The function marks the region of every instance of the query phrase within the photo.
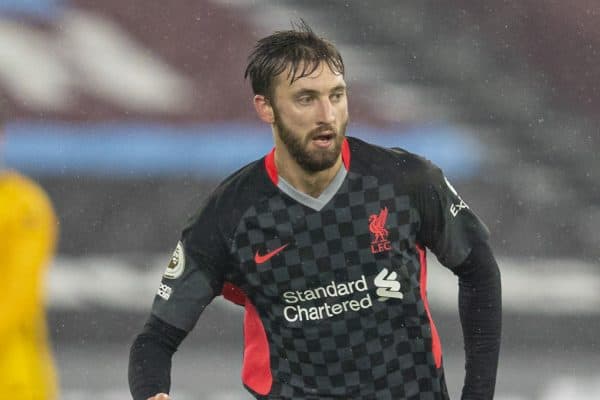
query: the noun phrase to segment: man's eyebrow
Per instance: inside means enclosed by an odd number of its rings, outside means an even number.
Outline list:
[[[320,94],[320,91],[312,89],[304,88],[305,89],[300,89],[295,93],[294,94],[295,96],[308,95],[316,95]],[[328,92],[336,92],[343,91],[347,90],[347,86],[342,84],[340,84],[329,90],[331,91]]]
[[[317,91],[318,90],[304,88],[299,90],[295,93],[294,94],[295,96],[310,95],[317,95],[321,92]]]
[[[331,92],[346,91],[348,86],[341,84],[339,85],[338,85],[332,89],[331,88]]]

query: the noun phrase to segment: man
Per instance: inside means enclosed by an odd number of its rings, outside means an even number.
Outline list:
[[[501,308],[499,272],[487,241],[487,230],[432,163],[400,149],[384,149],[344,135],[348,121],[347,94],[342,57],[331,43],[316,36],[305,24],[297,30],[278,32],[259,41],[249,59],[247,71],[254,93],[254,106],[260,119],[272,126],[275,147],[267,156],[242,168],[218,186],[184,230],[156,296],[149,321],[132,346],[129,371],[130,386],[134,399],[169,399],[171,356],[211,300],[219,294],[245,306],[245,349],[241,379],[248,391],[258,399],[448,399],[439,337],[430,316],[426,295],[426,246],[460,278],[460,312],[466,351],[466,374],[463,399],[492,399],[499,353]]]
[[[54,251],[57,237],[57,221],[51,203],[41,187],[26,177],[16,172],[0,168],[0,254],[2,254],[2,296],[0,296],[0,386],[8,398],[35,400],[53,400],[57,398],[56,375],[51,355],[48,348],[43,293],[43,286],[46,268]],[[4,111],[3,104],[0,100],[0,142]]]

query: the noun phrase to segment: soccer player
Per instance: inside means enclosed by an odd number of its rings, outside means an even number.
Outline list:
[[[43,189],[31,180],[15,171],[0,168],[0,246],[2,278],[2,294],[0,298],[0,387],[7,397],[17,399],[40,400],[53,400],[57,398],[56,374],[51,354],[48,347],[43,292],[43,283],[47,266],[54,252],[57,236],[57,221],[51,204]],[[4,110],[0,101],[0,141],[1,141]]]
[[[488,230],[454,190],[439,168],[424,159],[399,148],[386,149],[346,135],[348,121],[347,92],[342,57],[332,43],[315,35],[305,23],[291,30],[273,33],[257,42],[246,70],[254,92],[254,106],[260,119],[271,125],[275,146],[267,155],[235,172],[215,189],[183,231],[154,300],[151,316],[131,347],[129,370],[129,385],[135,400],[168,399],[172,355],[210,301],[220,294],[245,307],[242,378],[244,386],[256,399],[448,399],[443,367],[440,340],[430,314],[426,294],[426,247],[460,279],[459,306],[466,353],[466,373],[462,399],[492,399],[494,391],[500,340],[501,312],[500,274],[488,243]]]

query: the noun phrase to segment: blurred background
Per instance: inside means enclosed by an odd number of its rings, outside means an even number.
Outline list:
[[[304,18],[317,33],[332,40],[342,52],[346,65],[351,117],[348,134],[386,146],[400,146],[425,156],[442,167],[460,194],[488,225],[503,275],[504,305],[504,336],[496,399],[505,400],[600,399],[600,157],[600,5],[597,0],[508,0],[400,1],[182,0],[168,3],[137,0],[0,0],[0,95],[7,101],[9,118],[2,155],[4,165],[32,176],[47,190],[57,210],[61,232],[58,252],[47,276],[48,325],[61,380],[62,400],[129,398],[126,375],[129,345],[146,320],[156,288],[185,222],[206,195],[223,178],[242,165],[267,153],[273,145],[269,127],[258,122],[251,104],[252,91],[243,77],[247,55],[256,40],[278,29],[289,29],[291,19]],[[218,299],[203,314],[197,326],[175,356],[172,393],[175,399],[249,399],[241,385],[242,313]],[[441,332],[450,391],[458,398],[463,374],[462,340],[458,321],[455,276],[431,260],[429,288],[432,313]]]

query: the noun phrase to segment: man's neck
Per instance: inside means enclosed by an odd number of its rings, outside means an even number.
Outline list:
[[[341,154],[333,166],[325,170],[317,172],[309,172],[304,169],[291,157],[286,157],[283,151],[275,150],[275,163],[279,175],[292,186],[299,191],[315,198],[319,197],[332,181],[342,166],[342,161]]]

